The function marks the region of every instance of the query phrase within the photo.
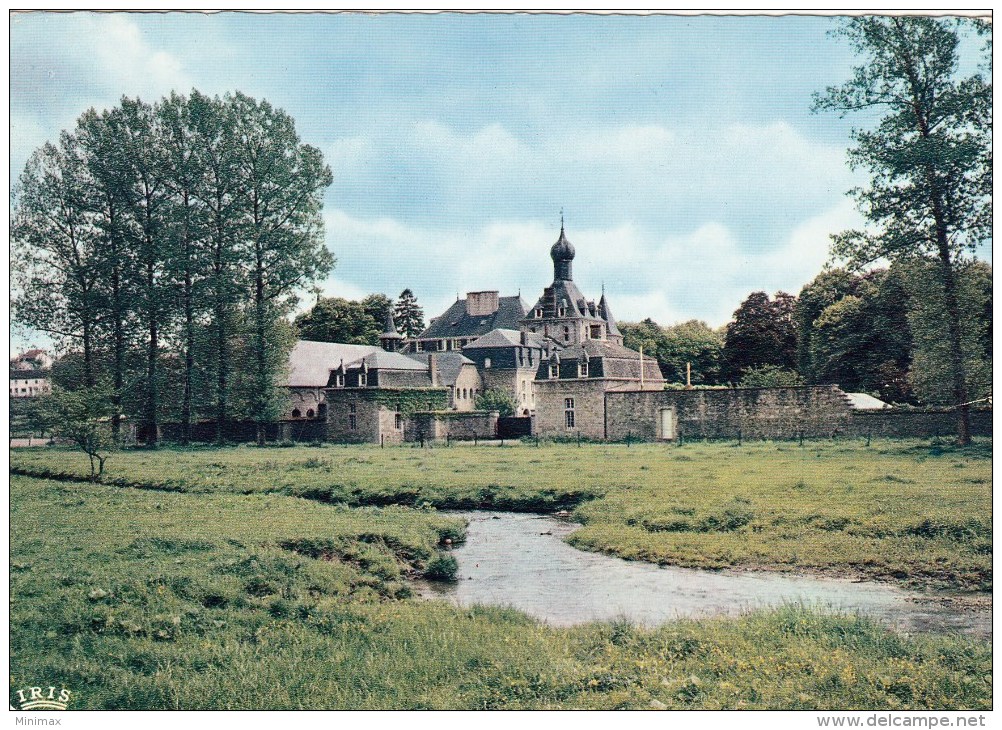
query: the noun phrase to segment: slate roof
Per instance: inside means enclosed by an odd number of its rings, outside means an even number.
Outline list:
[[[466,345],[464,349],[484,349],[505,348],[522,345],[520,331],[512,329],[495,329],[474,341]],[[528,346],[543,349],[545,344],[542,338],[534,333],[527,333]]]
[[[370,369],[391,370],[411,370],[418,371],[427,369],[427,361],[424,365],[401,353],[378,350],[352,363],[346,363],[346,367],[356,368],[361,367],[363,363]]]
[[[589,302],[580,291],[572,280],[557,279],[550,286],[546,287],[543,294],[529,312],[539,309],[543,309],[543,318],[559,318],[558,308],[563,302],[567,308],[564,318],[572,318],[576,317],[594,320],[602,320],[597,311],[593,312],[588,306]]]
[[[851,408],[855,410],[875,410],[891,408],[889,404],[865,393],[846,393]]]
[[[626,359],[639,361],[640,353],[624,346],[608,340],[587,340],[578,345],[564,346],[557,350],[560,360],[579,358],[582,352],[587,353],[588,357],[602,357],[614,359]],[[657,362],[656,358],[644,354],[644,361]]]
[[[473,361],[458,352],[452,351],[433,353],[436,357],[436,368],[438,372],[438,380],[441,385],[450,386],[455,384],[462,369],[465,364],[475,365]],[[405,356],[420,363],[420,369],[427,369],[429,353],[413,353]]]
[[[526,305],[519,295],[514,296],[500,297],[498,310],[491,315],[471,316],[466,312],[466,299],[459,299],[454,303],[440,316],[434,319],[426,329],[415,338],[419,340],[480,337],[495,329],[517,329],[521,320],[526,317]]]
[[[609,307],[606,297],[603,290],[601,298],[598,305],[598,315],[607,321],[607,330],[608,334],[616,336],[623,336],[618,327]]]
[[[298,340],[289,356],[290,365],[285,385],[289,387],[326,387],[330,376],[330,371],[337,368],[343,360],[346,365],[380,349],[373,346]]]

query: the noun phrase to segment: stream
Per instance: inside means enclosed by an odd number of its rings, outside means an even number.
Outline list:
[[[498,512],[452,513],[469,521],[466,542],[451,550],[459,565],[458,580],[453,583],[417,582],[417,592],[422,598],[447,600],[462,607],[477,604],[512,606],[552,625],[563,626],[599,620],[625,619],[640,625],[655,626],[674,619],[734,615],[754,609],[797,603],[827,610],[865,615],[901,632],[958,632],[991,639],[991,609],[962,610],[888,584],[763,572],[712,571],[661,566],[577,550],[562,540],[581,525],[541,515]]]

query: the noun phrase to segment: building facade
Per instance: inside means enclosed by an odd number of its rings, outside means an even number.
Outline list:
[[[532,419],[534,433],[545,436],[607,438],[605,394],[611,391],[663,390],[664,383],[656,360],[626,348],[604,293],[597,303],[584,297],[572,279],[572,265],[576,253],[562,226],[557,242],[550,248],[554,279],[530,309],[519,296],[501,296],[498,290],[471,292],[457,301],[415,338],[408,341],[397,332],[392,313],[388,311],[378,347],[326,343],[298,342],[293,352],[288,384],[291,396],[287,419],[314,419],[326,422],[327,438],[333,441],[383,443],[442,437],[492,438],[498,414],[476,411],[476,399],[487,389],[508,393],[517,417]]]

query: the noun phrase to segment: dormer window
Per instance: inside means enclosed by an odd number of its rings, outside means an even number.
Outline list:
[[[542,318],[543,314],[543,312],[542,308],[539,308],[535,309],[534,314],[535,318]]]
[[[358,387],[367,387],[367,372],[361,371],[358,376]]]
[[[558,308],[558,317],[564,317],[566,314],[566,306],[562,303]]]
[[[484,368],[488,370],[491,366],[491,358],[485,358],[484,363]]]
[[[555,379],[559,378],[559,364],[555,363],[551,363],[549,367],[549,376],[551,379]]]
[[[578,376],[581,378],[587,378],[589,374],[589,365],[588,360],[582,360],[578,365]]]
[[[340,373],[335,376],[335,383],[336,387],[345,387],[345,375],[342,373]]]

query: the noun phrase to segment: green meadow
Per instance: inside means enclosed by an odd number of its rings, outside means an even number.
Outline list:
[[[569,537],[577,547],[665,564],[863,575],[944,593],[991,598],[990,443],[963,450],[912,441],[872,444],[792,444],[574,445],[378,449],[369,447],[203,448],[116,452],[109,458],[105,483],[88,483],[86,456],[64,448],[11,450],[11,687],[62,685],[73,691],[72,709],[234,708],[449,709],[581,708],[977,709],[991,707],[991,643],[961,636],[901,636],[860,617],[828,615],[793,605],[734,618],[674,622],[652,631],[617,622],[556,629],[509,608],[463,608],[412,597],[412,577],[448,578],[455,567],[443,546],[463,540],[465,524],[437,508],[570,509],[584,527]]]
[[[918,441],[876,441],[868,448],[861,442],[706,444],[693,442],[682,447],[648,444],[560,444],[434,448],[343,446],[272,448],[237,447],[122,451],[108,458],[104,484],[202,496],[284,496],[346,507],[398,505],[415,508],[513,510],[543,512],[567,509],[585,526],[569,538],[576,547],[654,563],[696,567],[808,572],[894,581],[907,587],[989,595],[992,587],[991,443],[983,440],[966,449]],[[11,467],[16,474],[46,478],[80,480],[90,473],[83,454],[63,448],[12,450]]]

